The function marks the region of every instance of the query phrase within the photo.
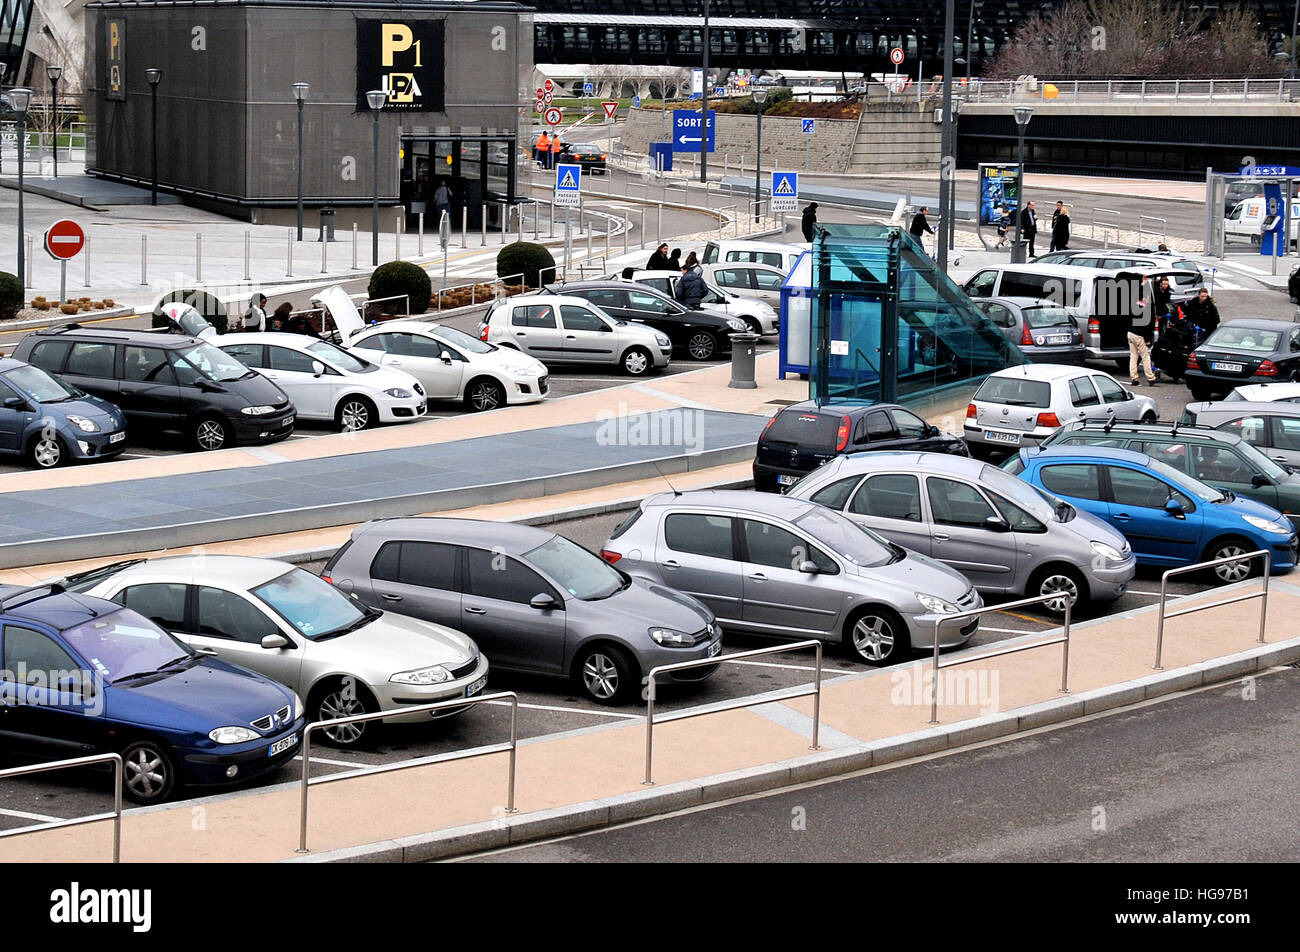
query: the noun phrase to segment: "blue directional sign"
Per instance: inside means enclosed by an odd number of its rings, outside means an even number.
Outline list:
[[[785,211],[795,211],[798,197],[798,173],[791,171],[776,171],[772,173],[771,192],[771,208],[772,212]]]
[[[579,207],[580,201],[581,179],[581,166],[577,164],[558,164],[555,168],[555,206],[560,207]]]
[[[1296,167],[1281,165],[1257,165],[1255,166],[1243,166],[1240,170],[1240,175],[1263,177],[1300,177],[1300,167]]]
[[[716,86],[714,90],[714,95],[717,97],[724,97],[726,94],[726,88],[723,86]]]
[[[700,148],[701,134],[701,113],[694,110],[675,110],[673,116],[672,148],[676,152],[698,152]],[[715,148],[716,124],[715,111],[709,109],[708,118],[706,152],[713,153]]]
[[[591,82],[584,82],[583,89],[583,96],[592,96],[594,93],[594,84]]]
[[[802,119],[802,132],[810,135],[815,133],[815,120],[810,118]]]
[[[635,95],[632,99],[632,104],[633,108],[641,108],[641,98],[639,95]]]

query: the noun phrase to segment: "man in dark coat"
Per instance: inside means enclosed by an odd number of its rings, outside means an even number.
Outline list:
[[[811,202],[805,208],[802,213],[801,228],[804,239],[810,243],[813,241],[817,221],[816,212],[818,205],[816,202]]]
[[[1035,257],[1034,243],[1037,230],[1037,221],[1033,203],[1031,200],[1021,212],[1020,217],[1020,223],[1021,237],[1027,245],[1027,260]]]
[[[698,308],[707,293],[707,287],[701,275],[692,269],[684,268],[681,277],[677,282],[674,295],[677,301],[688,308]]]
[[[925,247],[923,237],[925,233],[934,234],[934,231],[928,222],[927,216],[928,210],[928,206],[922,206],[914,216],[909,229],[910,233],[917,243],[924,251]]]
[[[669,262],[668,247],[668,243],[661,243],[651,256],[646,266],[646,270],[668,270],[672,267]]]
[[[1048,251],[1068,250],[1068,243],[1070,236],[1070,216],[1063,202],[1058,200],[1052,218],[1051,242]]]
[[[1201,287],[1198,292],[1198,296],[1182,306],[1184,318],[1194,325],[1201,328],[1207,335],[1219,326],[1220,318],[1217,307],[1210,297],[1208,288]]]

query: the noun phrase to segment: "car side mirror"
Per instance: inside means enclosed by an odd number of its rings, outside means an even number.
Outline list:
[[[1166,513],[1177,518],[1184,518],[1185,511],[1182,503],[1178,500],[1171,497],[1166,502],[1164,506]]]
[[[440,356],[441,361],[445,364],[450,364],[452,360],[450,353],[445,349],[441,351]]]
[[[262,648],[270,650],[275,649],[280,649],[292,647],[292,643],[283,635],[278,633],[274,633],[263,636],[260,642]]]
[[[1252,476],[1252,486],[1255,488],[1259,488],[1267,485],[1271,485],[1271,482],[1266,475],[1257,473]]]
[[[927,433],[927,437],[938,437],[941,431],[937,426],[931,425]]]
[[[318,378],[324,374],[325,370],[324,364],[318,360],[312,360],[312,366],[313,376]]]
[[[984,521],[983,526],[985,529],[996,532],[1004,532],[1009,531],[1010,527],[1008,523],[1002,518],[998,516],[990,516]]]
[[[4,399],[3,406],[10,409],[23,409],[25,402],[21,397],[15,396],[11,396]]]
[[[550,594],[544,593],[539,593],[532,598],[529,603],[532,608],[543,611],[552,610],[557,607],[555,600]]]
[[[797,569],[800,573],[814,575],[821,573],[816,563],[810,560],[803,560],[798,565]]]

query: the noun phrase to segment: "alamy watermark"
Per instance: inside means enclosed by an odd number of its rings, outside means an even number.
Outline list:
[[[599,424],[596,435],[597,445],[628,447],[652,446],[681,448],[689,455],[697,455],[703,452],[704,415],[700,410],[678,408],[649,411],[631,411],[625,401],[620,401],[616,409],[604,409],[597,412],[596,420]]]
[[[999,711],[999,670],[940,669],[938,679],[938,703],[943,705],[976,706],[982,715]],[[890,702],[896,706],[930,706],[935,700],[935,673],[932,668],[913,665],[908,668],[894,671],[890,676],[891,689]]]

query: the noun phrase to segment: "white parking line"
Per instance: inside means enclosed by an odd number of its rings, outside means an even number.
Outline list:
[[[0,809],[0,815],[21,819],[31,820],[41,822],[55,822],[64,818],[6,809]]]
[[[979,630],[984,631],[1022,635],[1027,634],[1033,634],[1044,633],[1040,631],[1025,629],[1011,629],[981,625]]]
[[[1128,593],[1131,594],[1142,595],[1152,597],[1160,597],[1160,591],[1152,591],[1128,589]],[[1168,597],[1172,599],[1187,597],[1187,594],[1175,594],[1171,593]]]
[[[643,719],[643,715],[620,713],[555,706],[521,703],[517,706],[522,709],[527,709],[580,714],[626,719]],[[510,706],[509,701],[488,701],[483,704],[494,706]]]
[[[365,767],[370,765],[358,762],[351,762],[341,761],[317,757],[313,756],[311,759],[312,763],[316,763],[349,768]],[[299,755],[292,758],[296,761],[301,761],[302,757]]]

